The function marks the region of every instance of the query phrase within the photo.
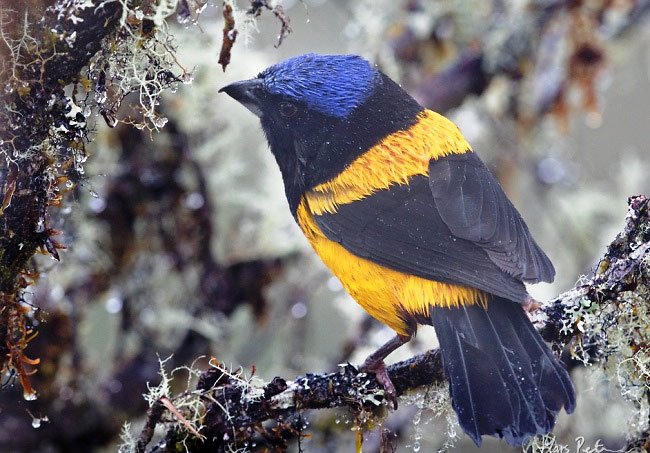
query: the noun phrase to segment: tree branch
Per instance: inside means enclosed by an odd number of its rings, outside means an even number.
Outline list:
[[[625,226],[608,248],[592,277],[544,305],[531,316],[542,336],[559,351],[569,343],[575,357],[583,362],[598,361],[606,369],[610,358],[617,364],[627,359],[631,351],[635,355],[645,347],[645,337],[635,335],[615,338],[609,328],[618,331],[635,330],[635,323],[646,323],[638,314],[650,294],[650,204],[644,195],[629,198],[629,209]],[[339,372],[320,374],[308,373],[291,381],[277,377],[262,388],[251,387],[250,382],[237,378],[219,366],[204,372],[196,388],[203,394],[206,410],[201,432],[209,440],[202,443],[187,438],[187,432],[172,424],[164,441],[151,448],[150,452],[173,451],[175,444],[184,440],[190,444],[190,451],[208,451],[230,445],[239,446],[258,437],[273,447],[285,448],[287,432],[297,434],[291,424],[291,416],[303,410],[342,407],[347,407],[358,413],[384,406],[383,391],[373,376],[362,373],[348,363]],[[444,382],[440,352],[436,349],[390,366],[388,371],[399,396],[417,388]],[[641,382],[636,382],[632,372],[627,390],[636,386],[645,394],[649,389]],[[631,312],[637,312],[637,318],[622,318]],[[263,423],[274,420],[273,429]],[[635,439],[636,443],[644,443],[648,439]]]

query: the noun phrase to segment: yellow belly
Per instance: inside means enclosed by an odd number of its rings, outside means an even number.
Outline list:
[[[437,306],[454,307],[476,303],[487,304],[487,294],[474,288],[429,280],[392,270],[352,254],[339,244],[327,239],[314,221],[306,200],[304,198],[297,211],[298,223],[317,254],[340,281],[348,293],[372,316],[390,327],[400,335],[411,336],[415,328],[415,319],[430,317],[429,306]]]

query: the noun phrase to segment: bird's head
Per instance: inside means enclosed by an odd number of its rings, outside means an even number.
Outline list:
[[[289,202],[293,209],[302,193],[336,175],[357,157],[389,134],[412,124],[422,108],[396,84],[361,57],[352,55],[325,55],[305,54],[279,63],[264,70],[255,78],[234,83],[221,89],[259,117],[271,149],[281,169]]]

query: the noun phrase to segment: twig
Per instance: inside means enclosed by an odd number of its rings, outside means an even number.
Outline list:
[[[205,440],[205,437],[200,434],[174,406],[170,400],[166,397],[162,397],[159,401],[174,415],[178,418],[178,420],[182,423],[184,427],[200,440]]]
[[[165,407],[159,398],[148,410],[145,424],[139,436],[136,448],[136,453],[141,453],[145,452],[147,446],[153,436],[155,428],[162,417]]]

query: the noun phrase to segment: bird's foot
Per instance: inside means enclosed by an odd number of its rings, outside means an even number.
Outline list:
[[[374,360],[370,357],[364,361],[360,368],[361,372],[371,373],[375,374],[377,380],[384,389],[386,399],[392,403],[395,411],[398,407],[397,396],[397,392],[388,374],[386,365],[383,360]]]
[[[522,305],[526,313],[530,313],[540,308],[542,303],[538,301],[531,296],[529,294],[526,300]]]

